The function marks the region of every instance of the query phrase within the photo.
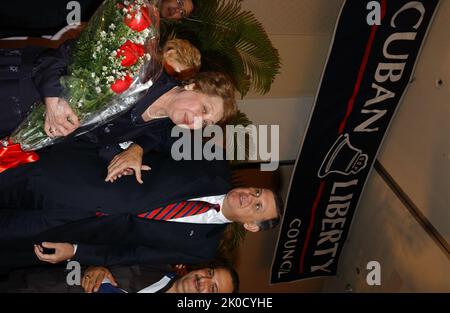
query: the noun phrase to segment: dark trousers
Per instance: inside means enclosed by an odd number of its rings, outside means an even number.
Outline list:
[[[39,93],[34,84],[33,78],[34,74],[34,61],[36,57],[42,49],[38,47],[28,47],[19,49],[0,49],[0,139],[10,135],[13,130],[24,120],[31,110],[32,106],[41,98]]]
[[[39,235],[49,229],[75,221],[91,217],[85,211],[67,209],[70,204],[65,207],[48,206],[39,192],[39,185],[45,183],[46,174],[45,170],[46,166],[32,164],[23,165],[0,173],[0,271],[7,269],[33,264],[39,265],[44,263],[37,259],[33,251],[33,245],[42,241]],[[65,143],[57,146],[50,147],[39,151],[40,159],[37,163],[54,163],[53,150],[65,149]],[[74,149],[90,146],[89,144],[79,143]],[[70,148],[67,153],[71,152]]]

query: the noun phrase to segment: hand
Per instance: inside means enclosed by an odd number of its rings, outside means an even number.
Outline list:
[[[79,127],[80,125],[78,117],[76,116],[67,102],[63,99],[56,97],[45,97],[46,110],[45,119],[45,124],[44,129],[47,135],[52,138],[59,136],[67,136]]]
[[[177,275],[181,277],[182,276],[186,275],[188,272],[186,266],[187,265],[182,264],[178,264],[176,265],[175,266],[175,271]]]
[[[39,260],[53,264],[70,259],[75,255],[74,248],[73,244],[67,243],[62,243],[42,242],[42,247],[40,245],[34,245],[34,251]],[[55,252],[52,254],[43,254],[43,248],[55,249]]]
[[[143,150],[140,146],[136,144],[132,144],[128,149],[117,155],[113,159],[110,163],[108,167],[108,173],[105,179],[106,182],[113,182],[117,179],[125,175],[132,175],[134,171],[136,179],[141,185],[143,182],[141,176],[141,170],[147,171],[151,169],[148,165],[142,165]]]
[[[81,285],[86,293],[97,292],[105,277],[110,280],[111,284],[117,287],[118,285],[115,279],[110,271],[106,267],[98,266],[90,266],[85,272],[83,276]]]

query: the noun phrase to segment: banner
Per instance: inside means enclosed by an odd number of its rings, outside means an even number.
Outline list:
[[[293,174],[282,224],[272,266],[271,283],[285,282],[314,277],[335,275],[340,255],[345,241],[362,191],[387,129],[409,83],[418,56],[438,4],[439,0],[383,0],[377,1],[347,0],[342,7],[319,89],[315,99],[314,107]]]

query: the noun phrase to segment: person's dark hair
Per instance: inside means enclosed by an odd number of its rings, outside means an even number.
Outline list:
[[[237,272],[232,265],[228,262],[218,260],[214,260],[209,263],[209,267],[212,268],[216,269],[218,268],[222,268],[226,270],[230,273],[232,280],[233,288],[232,293],[239,293],[239,283],[240,285],[239,277]]]
[[[282,199],[280,195],[272,190],[271,191],[274,196],[275,204],[277,215],[275,218],[267,220],[257,222],[258,227],[259,225],[259,230],[267,230],[275,228],[279,223],[280,223],[284,208],[284,204]]]
[[[193,9],[191,13],[187,16],[187,18],[195,16],[198,12],[200,7],[200,4],[198,0],[191,0],[193,5]]]

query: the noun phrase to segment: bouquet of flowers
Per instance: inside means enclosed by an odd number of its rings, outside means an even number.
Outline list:
[[[89,130],[110,120],[131,107],[144,93],[152,84],[162,71],[158,54],[159,28],[159,15],[157,0],[132,0],[128,1],[106,0],[97,10],[73,46],[71,51],[71,61],[67,71],[68,75],[61,77],[60,82],[64,88],[64,93],[61,97],[65,99],[79,119],[84,132]],[[12,134],[9,139],[2,142],[5,149],[27,151],[36,150],[54,143],[62,138],[49,138],[44,131],[45,107],[42,103],[37,103],[28,117]],[[0,164],[6,158],[0,153]]]

